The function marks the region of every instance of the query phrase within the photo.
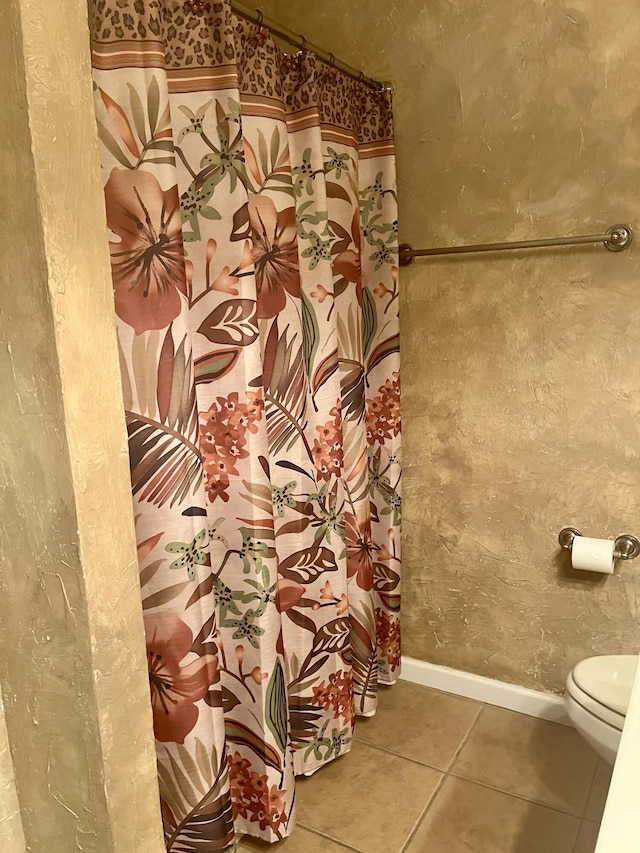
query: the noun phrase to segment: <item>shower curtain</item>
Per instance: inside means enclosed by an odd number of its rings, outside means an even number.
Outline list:
[[[396,203],[390,94],[370,89],[306,54],[284,55],[266,30],[234,17],[228,2],[150,0],[95,0],[92,38],[95,94],[119,340],[161,803],[168,851],[232,850],[234,830],[277,841],[293,829],[295,774],[309,774],[350,748],[355,715],[375,712],[378,683],[392,684],[400,669],[400,441]]]

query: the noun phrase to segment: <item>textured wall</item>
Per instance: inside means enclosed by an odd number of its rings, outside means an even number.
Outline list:
[[[4,717],[4,708],[0,694],[0,835],[3,847],[3,853],[26,853],[26,844],[21,819],[18,799],[6,725]]]
[[[121,393],[89,66],[86,8],[83,0],[9,0],[0,5],[0,78],[4,125],[0,163],[0,386],[3,392],[0,423],[0,675],[12,761],[0,763],[0,789],[9,782],[12,762],[27,851],[54,853],[159,853],[164,847],[161,833],[146,661],[135,552]],[[7,850],[2,826],[0,849]]]
[[[412,656],[537,688],[560,689],[571,665],[590,653],[637,651],[640,643],[639,564],[624,564],[612,578],[573,574],[557,551],[556,536],[561,527],[573,523],[594,537],[640,531],[639,413],[640,409],[640,249],[616,257],[597,247],[417,261],[403,276],[403,401],[405,432],[405,651]],[[589,0],[455,0],[359,0],[316,3],[264,0],[262,10],[375,77],[393,80],[395,91],[401,238],[422,246],[597,232],[615,222],[636,222],[640,201],[639,18],[634,0],[602,6]]]

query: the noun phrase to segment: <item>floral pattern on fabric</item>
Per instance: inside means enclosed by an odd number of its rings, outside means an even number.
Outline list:
[[[262,418],[264,404],[259,392],[246,394],[246,402],[239,402],[239,393],[233,392],[226,398],[218,397],[200,417],[200,445],[205,469],[207,496],[212,504],[218,498],[227,503],[229,496],[230,477],[240,474],[235,463],[249,456],[247,433],[257,433],[258,423]]]
[[[294,825],[295,774],[309,773],[351,748],[355,715],[375,712],[378,684],[396,680],[400,661],[400,410],[397,296],[397,214],[389,97],[328,69],[312,56],[284,57],[272,38],[231,14],[229,3],[177,4],[164,0],[101,0],[94,5],[94,78],[117,321],[163,822],[168,852],[232,851],[237,831],[274,841],[289,835]]]
[[[249,210],[256,279],[257,299],[257,319],[267,319],[275,317],[285,308],[287,294],[294,297],[300,297],[300,280],[298,270],[298,253],[296,237],[296,224],[295,207],[288,207],[278,212],[274,203],[268,196],[250,194],[249,199]]]
[[[155,735],[159,741],[183,743],[187,734],[195,727],[199,713],[196,703],[205,697],[217,678],[217,656],[206,654],[187,664],[182,664],[181,660],[190,652],[193,639],[190,629],[170,610],[145,618],[145,630],[147,638],[147,653]]]
[[[176,187],[163,191],[155,177],[144,171],[125,171],[113,169],[105,188],[105,193],[108,227],[119,240],[110,243],[116,313],[139,334],[150,329],[164,329],[181,311],[180,292],[186,293],[186,285],[181,222]]]

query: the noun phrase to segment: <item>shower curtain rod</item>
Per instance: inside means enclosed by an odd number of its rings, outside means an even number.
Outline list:
[[[399,265],[406,266],[411,265],[416,257],[484,252],[494,252],[506,250],[551,247],[602,243],[609,251],[616,252],[623,251],[631,245],[633,238],[633,233],[631,227],[627,225],[614,225],[603,234],[597,235],[580,235],[576,236],[523,241],[441,247],[422,249],[414,249],[411,244],[403,243],[399,245]]]
[[[284,27],[272,19],[264,16],[261,10],[254,10],[232,0],[231,7],[236,14],[267,29],[274,34],[300,50],[312,53],[325,64],[338,69],[350,77],[378,91],[391,90],[391,86],[367,76],[362,72],[335,58],[333,54],[325,51],[321,48],[307,41],[305,37]]]

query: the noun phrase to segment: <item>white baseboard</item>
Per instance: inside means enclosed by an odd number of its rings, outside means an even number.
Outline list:
[[[565,710],[563,700],[559,696],[529,689],[516,685],[407,657],[403,657],[400,678],[416,684],[465,697],[535,717],[566,725],[571,725]]]

